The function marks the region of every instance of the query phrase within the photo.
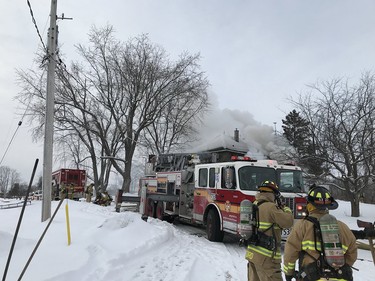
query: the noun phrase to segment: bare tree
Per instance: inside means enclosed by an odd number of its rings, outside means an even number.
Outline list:
[[[4,197],[6,197],[8,190],[10,190],[13,186],[15,183],[19,183],[19,173],[15,170],[7,166],[0,166],[0,190]]]
[[[318,148],[323,150],[310,157],[319,157],[319,161],[323,160],[329,169],[326,175],[334,179],[335,186],[344,190],[351,202],[351,216],[356,217],[360,216],[359,201],[364,189],[374,178],[374,137],[375,105],[374,101],[375,93],[375,76],[366,72],[357,85],[350,86],[346,80],[339,79],[323,82],[310,86],[311,92],[304,95],[299,95],[299,100],[294,102],[295,106],[299,109],[305,119],[309,122],[309,126]]]
[[[175,103],[171,103],[166,106],[163,111],[160,111],[154,122],[145,130],[142,141],[150,152],[150,154],[154,154],[156,155],[173,151],[182,151],[185,143],[196,140],[195,136],[197,133],[193,125],[201,122],[202,115],[206,112],[209,105],[206,94],[197,94],[193,92],[179,99],[177,99]],[[206,85],[201,85],[201,87],[206,87]],[[204,88],[202,92],[205,93]]]
[[[17,183],[20,183],[20,176],[19,172],[16,171],[18,170],[12,169],[11,168],[10,175],[10,185],[13,186]]]
[[[207,100],[208,81],[199,68],[199,55],[182,54],[177,62],[170,61],[162,48],[152,44],[146,35],[131,39],[125,44],[115,39],[112,26],[99,29],[93,28],[89,36],[89,46],[78,45],[77,49],[83,60],[72,64],[71,70],[67,71],[64,65],[60,65],[57,74],[55,122],[55,138],[60,144],[74,142],[74,146],[70,145],[70,153],[75,155],[75,162],[78,163],[89,158],[91,162],[94,180],[105,188],[112,165],[123,178],[123,191],[130,191],[132,160],[136,149],[140,144],[141,138],[146,130],[151,133],[153,124],[160,121],[167,109],[182,109],[185,113],[193,116],[190,120],[196,120],[205,107],[196,100]],[[26,105],[32,97],[31,106],[33,120],[39,121],[34,131],[36,136],[41,136],[44,119],[44,102],[45,94],[43,86],[44,77],[33,72],[18,72],[24,89],[17,98]],[[183,124],[181,115],[174,115],[174,122],[180,126]],[[109,161],[101,159],[103,155],[112,157]],[[177,143],[177,132],[172,143]],[[78,139],[83,146],[77,148]],[[192,97],[196,102],[189,102]],[[82,156],[76,154],[83,151]],[[190,124],[185,123],[186,129]]]

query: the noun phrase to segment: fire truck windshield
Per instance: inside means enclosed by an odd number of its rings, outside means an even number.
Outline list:
[[[288,192],[292,193],[305,192],[303,183],[302,172],[299,170],[277,169],[270,167],[244,166],[238,169],[239,186],[241,190],[256,191],[259,184],[266,180],[276,181],[279,187],[280,192]]]
[[[292,193],[305,192],[303,179],[302,175],[302,171],[298,170],[277,169],[277,181],[279,186],[280,192],[290,192]]]
[[[263,181],[267,180],[276,181],[276,171],[274,168],[270,167],[264,167],[248,166],[244,166],[240,168],[239,168],[238,172],[239,182],[239,186],[241,190],[248,190],[255,191],[257,190],[257,186],[261,184]]]

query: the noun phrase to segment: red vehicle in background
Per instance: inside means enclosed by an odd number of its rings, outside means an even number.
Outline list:
[[[52,198],[58,201],[61,197],[62,193],[65,193],[65,198],[77,200],[85,196],[84,192],[86,183],[86,171],[78,169],[68,169],[62,168],[52,173]]]

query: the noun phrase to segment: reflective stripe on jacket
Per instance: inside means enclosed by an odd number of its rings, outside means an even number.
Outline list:
[[[246,255],[246,259],[256,264],[262,264],[265,258],[269,258],[281,262],[281,252],[280,248],[281,240],[281,228],[288,228],[292,227],[294,219],[293,220],[293,215],[290,211],[285,212],[276,205],[274,201],[274,197],[273,193],[258,193],[256,196],[256,201],[260,203],[258,211],[259,215],[259,231],[265,232],[264,233],[269,236],[272,236],[274,231],[277,247],[275,254],[272,251],[260,246],[248,245]]]
[[[284,253],[284,263],[283,270],[286,275],[294,275],[296,261],[299,259],[300,252],[304,250],[307,254],[303,254],[302,267],[314,262],[319,259],[321,248],[320,238],[316,238],[317,242],[315,246],[315,239],[314,224],[310,221],[303,219],[296,223],[286,241]],[[345,263],[352,267],[357,258],[357,252],[356,239],[355,237],[347,225],[340,221],[338,221],[340,236],[340,240],[345,257]],[[310,216],[318,219],[328,212],[327,211],[315,209],[316,210],[311,211]],[[331,280],[341,280],[339,279],[330,279]]]

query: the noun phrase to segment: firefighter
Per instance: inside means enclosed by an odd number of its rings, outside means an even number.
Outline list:
[[[94,205],[95,204],[101,205],[102,203],[102,190],[100,187],[96,193],[96,196],[94,201]]]
[[[67,189],[64,183],[61,183],[60,186],[60,199],[65,199],[67,196]]]
[[[281,266],[281,228],[290,228],[293,224],[293,215],[290,208],[279,203],[280,201],[280,193],[277,184],[271,181],[265,181],[260,185],[258,187],[258,192],[256,195],[256,201],[253,203],[258,206],[256,226],[258,226],[247,243],[246,259],[248,260],[248,281],[254,281],[275,280],[282,281]]]
[[[96,195],[96,197],[94,203],[102,206],[109,206],[111,204],[112,198],[107,191],[102,191],[102,190],[100,187]]]
[[[113,199],[112,198],[108,192],[109,191],[104,191],[102,194],[102,201],[101,205],[104,206],[109,206],[111,203]]]
[[[94,183],[91,183],[91,184],[87,186],[85,191],[86,195],[86,202],[90,203],[92,199],[93,191],[94,187]]]
[[[324,254],[321,250],[321,240],[316,233],[314,223],[314,219],[307,219],[310,217],[318,219],[332,210],[337,208],[338,204],[327,189],[321,186],[317,186],[313,185],[308,193],[307,200],[307,208],[308,216],[295,224],[285,244],[284,257],[284,265],[283,270],[288,281],[294,278],[300,278],[304,280],[353,280],[351,267],[357,259],[357,252],[356,239],[352,232],[347,225],[338,220],[339,235],[345,258],[345,265],[336,271],[328,268],[324,259]],[[298,258],[300,269],[297,276],[295,276],[295,264]],[[339,277],[337,273],[341,274]],[[327,274],[331,274],[329,277]]]
[[[67,190],[68,192],[68,199],[69,199],[73,200],[74,198],[74,184],[70,184],[67,189],[69,190]]]

